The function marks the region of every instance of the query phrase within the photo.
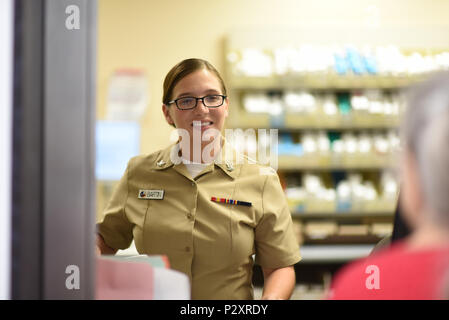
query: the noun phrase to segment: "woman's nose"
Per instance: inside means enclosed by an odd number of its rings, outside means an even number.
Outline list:
[[[205,106],[203,100],[198,99],[200,100],[197,101],[197,107],[196,105],[195,111],[198,113],[207,113],[209,112],[209,108]]]

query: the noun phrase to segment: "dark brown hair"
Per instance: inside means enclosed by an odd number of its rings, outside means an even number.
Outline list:
[[[168,73],[165,78],[163,86],[163,95],[162,102],[166,105],[168,105],[168,102],[172,100],[173,91],[177,83],[182,79],[188,75],[194,72],[199,70],[206,69],[214,74],[218,79],[221,85],[222,93],[226,96],[226,88],[223,80],[219,73],[212,64],[205,60],[196,58],[191,58],[182,61],[175,65]]]

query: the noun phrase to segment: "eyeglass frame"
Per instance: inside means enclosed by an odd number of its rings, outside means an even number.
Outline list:
[[[227,97],[226,95],[216,94],[210,94],[202,97],[198,97],[188,96],[178,98],[167,103],[169,105],[175,103],[175,104],[178,109],[179,110],[183,111],[187,110],[191,110],[196,108],[198,104],[198,100],[201,100],[204,106],[208,108],[216,108],[221,107],[224,103],[224,102]],[[211,96],[218,96],[222,97],[222,102],[220,105],[216,106],[207,106],[204,102],[204,98],[209,97]],[[195,103],[194,107],[185,109],[181,109],[178,105],[178,101],[186,98],[191,98],[195,99]]]

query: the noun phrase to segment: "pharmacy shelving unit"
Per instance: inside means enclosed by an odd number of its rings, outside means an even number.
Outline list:
[[[343,131],[374,130],[383,130],[397,128],[400,120],[396,117],[380,117],[376,116],[354,117],[335,117],[328,119],[318,116],[300,116],[296,114],[284,114],[282,121],[277,118],[274,122],[269,114],[253,114],[246,112],[242,104],[241,95],[253,91],[280,91],[294,88],[299,89],[324,90],[333,92],[338,91],[371,88],[382,88],[388,90],[395,90],[410,84],[412,80],[399,79],[396,83],[393,78],[377,79],[382,85],[376,86],[375,77],[371,77],[365,82],[357,82],[353,79],[347,80],[343,76],[333,82],[328,81],[324,84],[312,79],[290,78],[284,88],[280,80],[270,80],[232,77],[228,82],[233,100],[228,124],[228,128],[257,129],[263,128],[268,129],[276,128],[281,132],[294,132],[321,130]],[[348,171],[380,171],[386,169],[393,169],[395,165],[394,158],[369,154],[365,156],[342,156],[337,160],[330,154],[323,156],[302,156],[286,155],[278,157],[278,170],[280,174],[288,175],[300,172]],[[364,256],[369,252],[368,248],[378,242],[382,238],[371,235],[367,235],[364,240],[362,236],[354,236],[351,244],[351,236],[342,236],[340,240],[335,236],[317,240],[307,239],[302,247],[303,263],[312,262],[346,262],[358,257]],[[322,221],[350,222],[369,223],[377,222],[392,223],[393,214],[396,200],[388,203],[372,203],[370,209],[336,212],[335,203],[327,204],[320,201],[316,203],[309,203],[304,211],[298,211],[291,207],[293,220],[303,223]],[[326,245],[325,251],[321,244]],[[274,126],[275,121],[278,125]]]
[[[317,94],[350,92],[371,89],[375,89],[394,93],[426,78],[429,74],[407,75],[347,75],[307,73],[263,76],[247,76],[236,70],[236,65],[244,48],[257,48],[271,55],[276,47],[284,47],[288,45],[336,43],[335,39],[340,39],[341,46],[351,43],[356,46],[363,45],[367,42],[365,37],[371,37],[371,45],[376,46],[394,44],[401,48],[402,52],[408,53],[418,51],[423,53],[447,51],[447,30],[414,30],[419,35],[414,38],[410,36],[410,30],[406,31],[400,28],[386,32],[368,30],[353,30],[343,27],[331,31],[324,29],[305,30],[259,31],[249,30],[234,32],[228,36],[225,47],[225,76],[231,102],[227,128],[254,129],[278,129],[280,133],[284,132],[300,134],[305,131],[321,130],[332,131],[361,131],[398,129],[401,119],[400,114],[395,116],[383,116],[376,114],[365,114],[339,115],[324,118],[322,114],[298,114],[285,112],[274,117],[267,113],[248,113],[243,106],[243,96],[248,93],[281,94],[289,90],[308,90]],[[297,268],[309,264],[323,266],[327,265],[344,264],[355,259],[367,256],[378,242],[391,232],[397,198],[386,200],[381,199],[345,210],[337,210],[335,204],[312,200],[303,208],[298,210],[298,206],[291,206],[292,218],[296,225],[302,258]],[[394,169],[398,161],[392,156],[379,156],[374,153],[364,157],[354,155],[336,159],[332,155],[309,157],[288,155],[278,157],[278,172],[281,177],[304,172],[367,172],[371,175],[386,170]],[[329,223],[328,228],[337,228],[332,232],[307,236],[306,224],[312,225],[317,223]],[[371,227],[377,224],[390,227],[375,231]],[[341,225],[348,228],[339,234]]]

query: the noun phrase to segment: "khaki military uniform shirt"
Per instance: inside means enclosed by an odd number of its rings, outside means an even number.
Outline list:
[[[187,274],[191,281],[192,299],[253,299],[252,277],[253,255],[262,267],[275,268],[291,266],[300,260],[299,247],[293,232],[290,212],[276,172],[271,168],[247,162],[238,164],[235,157],[232,161],[218,161],[209,165],[193,180],[183,163],[175,164],[170,159],[171,147],[165,149],[146,156],[138,156],[130,160],[126,171],[105,210],[101,221],[97,224],[98,230],[107,245],[116,249],[128,248],[134,238],[136,248],[140,254],[157,255],[167,255],[172,268]],[[164,190],[163,199],[139,199],[140,190]],[[251,206],[212,202],[212,197],[250,202]],[[155,192],[156,198],[161,192]]]

